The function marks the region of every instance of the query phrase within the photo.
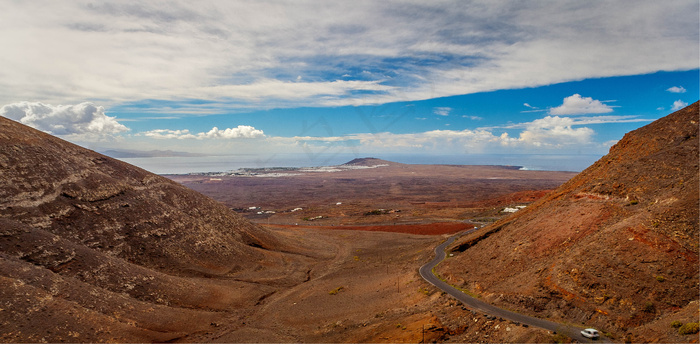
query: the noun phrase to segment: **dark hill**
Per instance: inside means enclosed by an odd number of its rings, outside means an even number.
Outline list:
[[[595,327],[609,332],[619,340],[629,338],[639,341],[686,341],[669,325],[672,320],[690,321],[694,319],[674,319],[676,312],[685,309],[698,321],[698,192],[699,188],[698,149],[698,102],[626,135],[599,161],[533,205],[459,242],[454,248],[463,252],[441,266],[440,270],[455,283],[473,291],[494,303],[538,316]]]
[[[392,162],[376,158],[368,157],[366,158],[357,158],[350,161],[342,165],[345,166],[367,166],[388,165],[399,165],[399,163]]]
[[[245,220],[221,204],[167,179],[82,148],[7,119],[0,116],[0,342],[115,341],[168,341],[189,333],[208,329],[213,321],[221,316],[218,312],[252,304],[272,291],[273,287],[306,278],[306,271],[296,271],[277,249],[282,245],[269,232]]]

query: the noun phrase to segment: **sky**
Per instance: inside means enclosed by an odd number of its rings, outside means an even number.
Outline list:
[[[700,99],[700,12],[698,0],[642,1],[355,1],[29,1],[7,0],[0,3],[0,115],[97,151],[118,150],[140,151],[167,150],[216,156],[247,154],[266,156],[285,154],[351,153],[356,155],[411,154],[455,155],[466,154],[603,154],[626,133]]]

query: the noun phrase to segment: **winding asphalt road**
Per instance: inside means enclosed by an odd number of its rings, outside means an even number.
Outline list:
[[[541,328],[558,333],[561,333],[577,341],[587,343],[592,341],[579,333],[582,329],[557,323],[542,319],[517,313],[496,307],[472,297],[455,288],[438,278],[433,274],[432,270],[446,257],[445,248],[453,242],[458,237],[462,235],[469,234],[477,229],[474,229],[452,236],[445,242],[435,248],[435,258],[430,262],[422,266],[419,270],[420,275],[428,282],[457,299],[470,309],[475,310],[498,317],[520,323]],[[605,337],[600,339],[606,341]]]

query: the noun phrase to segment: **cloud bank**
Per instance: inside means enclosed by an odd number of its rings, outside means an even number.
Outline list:
[[[105,115],[103,107],[87,102],[74,105],[60,105],[56,106],[35,102],[22,102],[5,105],[0,108],[0,115],[51,134],[81,141],[97,141],[113,139],[115,135],[129,130],[126,126],[122,125],[113,117]]]
[[[416,151],[448,153],[492,153],[502,151],[505,147],[510,151],[531,151],[546,152],[546,150],[562,150],[577,151],[585,147],[597,150],[604,150],[609,148],[593,141],[595,130],[581,125],[588,123],[595,124],[619,122],[620,118],[599,118],[595,120],[553,116],[548,117],[513,126],[522,129],[512,136],[506,132],[499,133],[493,128],[482,128],[471,130],[435,130],[417,133],[401,134],[386,132],[372,134],[366,133],[339,136],[319,137],[271,137],[268,141],[275,144],[294,145],[306,147],[326,147],[330,146],[343,147],[350,147],[365,152],[397,152]]]
[[[241,125],[235,128],[228,128],[221,130],[214,126],[210,131],[193,134],[187,129],[181,130],[157,129],[141,133],[144,136],[156,139],[195,139],[199,140],[212,139],[221,139],[225,140],[240,139],[250,139],[263,138],[265,136],[262,130],[258,130],[251,126]]]
[[[174,1],[167,2],[111,1],[97,3],[57,1],[12,1],[4,4],[0,17],[0,48],[3,52],[0,76],[0,105],[24,98],[49,103],[78,103],[88,99],[99,99],[106,106],[157,99],[162,101],[205,100],[217,104],[209,111],[221,113],[235,109],[357,105],[426,99],[502,89],[533,87],[580,79],[693,69],[698,68],[698,2],[694,0],[666,2],[652,0],[579,2],[573,1],[382,1],[324,2],[304,1],[287,2],[265,1]]]

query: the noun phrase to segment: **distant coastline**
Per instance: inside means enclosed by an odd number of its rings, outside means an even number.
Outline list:
[[[226,172],[242,169],[277,168],[298,168],[332,166],[341,165],[356,158],[377,155],[375,154],[287,154],[255,155],[201,156],[120,157],[114,157],[157,174],[176,174]],[[407,164],[444,165],[487,165],[508,166],[525,170],[560,171],[580,172],[598,160],[602,156],[589,154],[573,155],[518,154],[479,154],[445,155],[386,154],[376,157],[389,161]]]

